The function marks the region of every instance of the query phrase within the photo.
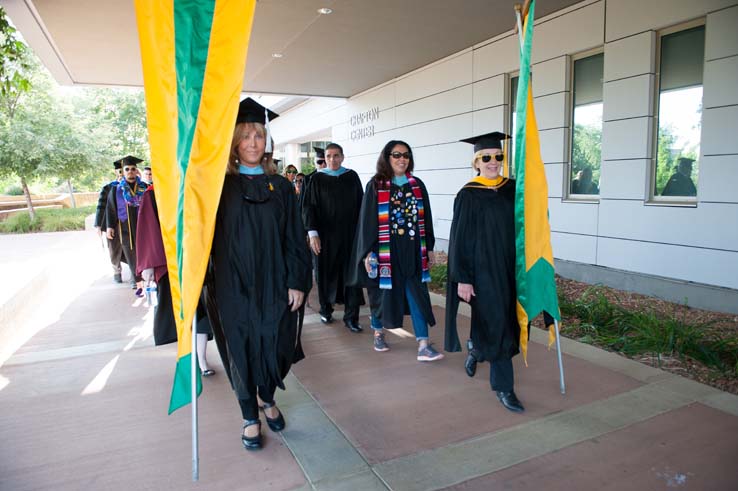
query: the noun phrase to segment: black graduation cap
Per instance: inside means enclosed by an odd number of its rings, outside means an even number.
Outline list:
[[[482,149],[488,148],[491,149],[503,149],[502,140],[509,139],[512,137],[500,132],[492,132],[486,134],[460,140],[462,142],[473,144],[475,153]]]
[[[278,165],[281,161],[281,159],[273,159],[273,163],[276,165]]]
[[[316,154],[316,160],[324,160],[325,158],[325,151],[323,148],[317,147],[314,146],[313,149]]]
[[[249,97],[240,102],[236,123],[259,123],[263,125],[266,125],[265,112],[265,108],[268,113],[269,121],[276,119],[279,115],[271,110],[267,109],[252,98]]]
[[[127,156],[122,158],[114,163],[116,169],[121,168],[126,165],[136,165],[141,162],[143,162],[143,160],[133,156],[129,155]]]

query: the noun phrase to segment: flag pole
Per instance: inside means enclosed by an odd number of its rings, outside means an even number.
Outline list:
[[[561,354],[559,330],[558,321],[554,318],[555,339],[560,380],[560,391],[563,396],[565,393],[565,383],[562,358]],[[524,11],[526,15],[530,5],[530,0],[526,0],[525,5],[515,4],[514,8],[516,15],[517,29],[521,52],[523,48],[523,32],[521,15]]]
[[[197,380],[197,337],[196,328],[197,316],[196,312],[193,316],[192,328],[191,377],[191,400],[192,422],[192,481],[195,482],[199,480],[199,463],[198,440],[198,415]]]
[[[563,396],[566,392],[564,375],[563,366],[560,343],[559,328],[558,321],[554,318],[555,339],[558,363],[560,378],[560,391]]]

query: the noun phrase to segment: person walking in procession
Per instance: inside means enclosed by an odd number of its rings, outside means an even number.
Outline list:
[[[131,289],[137,289],[136,296],[142,296],[142,277],[136,274],[136,236],[138,213],[141,199],[148,185],[142,181],[138,174],[137,164],[143,161],[141,159],[129,155],[120,160],[123,171],[123,180],[109,193],[106,210],[106,235],[109,240],[118,240],[122,246],[122,251],[131,273]]]
[[[369,303],[380,305],[381,316],[374,315],[376,308],[372,308],[372,326],[374,333],[374,350],[387,351],[389,347],[385,339],[383,329],[402,328],[405,313],[410,314],[418,346],[417,360],[424,362],[441,360],[445,356],[435,350],[429,341],[428,325],[435,325],[427,284],[430,280],[430,267],[435,241],[430,203],[424,183],[412,174],[415,164],[411,147],[403,141],[393,140],[386,144],[378,158],[375,175],[367,185],[362,204],[352,263],[355,273],[352,280],[370,288],[379,288],[379,303],[372,297]],[[378,275],[373,279],[368,276],[374,268],[378,268]],[[373,259],[378,260],[378,265],[371,264]]]
[[[515,245],[514,211],[515,181],[501,176],[500,171],[504,159],[502,141],[511,137],[502,133],[494,132],[461,141],[474,145],[473,167],[478,175],[463,187],[456,196],[449,243],[445,349],[449,351],[460,351],[456,322],[459,299],[471,305],[471,340],[475,354],[475,362],[490,361],[490,385],[504,407],[513,412],[521,412],[525,410],[514,391],[514,377],[512,359],[519,351],[520,330],[516,314]]]
[[[342,146],[331,142],[325,149],[327,167],[316,172],[307,185],[302,206],[302,216],[305,227],[308,231],[310,248],[316,257],[315,275],[318,288],[321,321],[325,324],[331,323],[334,304],[344,304],[344,314],[343,318],[345,326],[353,332],[361,332],[362,328],[358,322],[360,305],[364,304],[362,289],[346,285],[350,267],[350,260],[363,194],[362,186],[357,173],[342,166],[344,156]]]
[[[300,327],[298,313],[310,284],[310,265],[304,230],[299,215],[293,186],[283,177],[277,174],[272,159],[273,144],[267,130],[265,108],[249,97],[240,103],[232,141],[227,169],[216,220],[209,272],[205,285],[208,302],[208,315],[223,363],[239,404],[244,422],[241,435],[242,444],[248,451],[262,448],[261,422],[259,418],[259,397],[262,402],[267,424],[272,431],[279,432],[285,428],[285,418],[277,407],[274,396],[277,387],[285,389],[283,381],[292,365],[304,357],[300,342]],[[269,121],[279,116],[268,110]]]
[[[106,236],[107,248],[113,272],[113,281],[116,283],[122,283],[122,269],[121,265],[122,255],[122,249],[120,241],[107,238],[106,212],[108,197],[110,193],[111,189],[115,188],[123,178],[122,162],[119,160],[113,163],[116,179],[103,186],[99,194],[95,217],[94,226],[100,238],[104,232]]]

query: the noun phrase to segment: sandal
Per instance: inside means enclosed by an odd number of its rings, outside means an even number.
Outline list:
[[[260,450],[262,447],[261,422],[258,418],[254,420],[244,420],[244,423],[241,437],[242,443],[245,449],[251,451],[256,450]],[[259,432],[256,436],[252,437],[247,437],[245,434],[245,430],[248,426],[259,425]]]
[[[265,416],[268,425],[271,430],[275,432],[280,432],[286,427],[286,423],[281,411],[277,408],[279,412],[279,416],[273,419],[268,417],[265,410]],[[264,410],[277,406],[274,401],[270,403],[266,402],[262,407]]]

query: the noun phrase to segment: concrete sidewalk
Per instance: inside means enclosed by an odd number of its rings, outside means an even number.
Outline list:
[[[371,333],[352,334],[338,321],[326,327],[309,311],[303,338],[307,359],[295,366],[287,381],[288,391],[276,394],[288,426],[280,436],[264,427],[265,447],[261,452],[246,452],[240,444],[241,416],[212,342],[207,353],[218,374],[205,380],[200,400],[200,482],[191,483],[190,409],[166,416],[177,347],[152,347],[151,314],[125,285],[113,285],[107,265],[99,258],[92,260],[74,236],[66,259],[98,264],[92,283],[79,282],[59,317],[27,337],[0,369],[0,490],[235,489],[311,489],[392,490],[663,489],[727,490],[738,488],[738,397],[570,340],[562,340],[568,391],[559,395],[555,352],[544,349],[545,334],[535,330],[527,367],[516,357],[516,389],[527,410],[522,416],[505,411],[488,388],[487,365],[481,365],[474,380],[465,376],[462,353],[448,354],[444,360],[426,365],[415,361],[412,330],[397,330],[388,336],[392,351],[380,354],[371,349]],[[437,345],[442,345],[442,298],[434,297],[437,326],[430,332]],[[59,239],[36,236],[38,256]],[[5,236],[0,236],[1,261],[11,256]],[[15,332],[28,329],[16,318]],[[34,310],[44,310],[43,299],[37,299]],[[465,339],[468,319],[459,335]]]

